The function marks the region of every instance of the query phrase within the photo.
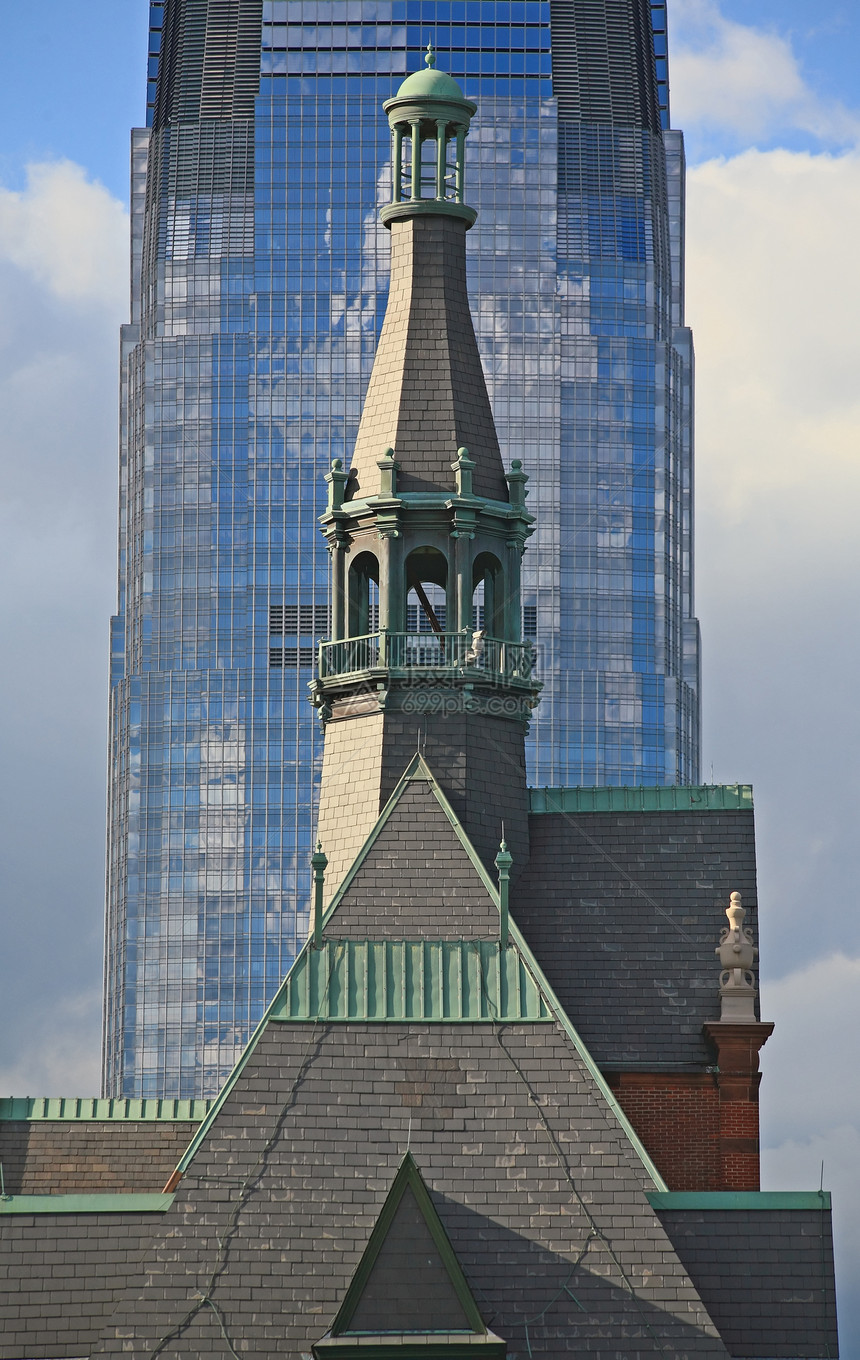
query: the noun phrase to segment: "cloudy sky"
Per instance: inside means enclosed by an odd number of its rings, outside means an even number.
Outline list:
[[[860,838],[854,826],[860,795],[860,540],[860,265],[860,6],[851,0],[670,0],[672,123],[686,130],[688,157],[687,311],[697,345],[697,601],[704,637],[705,779],[755,785],[760,877],[763,1011],[778,1027],[763,1056],[764,1188],[817,1188],[821,1172],[835,1199],[843,1353],[860,1353],[860,1191],[860,1088],[853,1040],[860,1027]],[[142,119],[146,0],[40,0],[39,5],[6,5],[0,64],[0,592],[0,838],[3,944],[0,954],[0,1094],[82,1094],[97,1091],[101,975],[107,624],[114,602],[117,329],[127,312],[127,130]]]

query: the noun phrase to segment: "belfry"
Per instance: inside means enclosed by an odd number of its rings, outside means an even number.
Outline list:
[[[465,146],[474,105],[433,66],[407,79],[386,106],[392,133],[393,195],[381,214],[392,235],[392,291],[351,467],[331,466],[323,525],[331,556],[331,637],[321,644],[312,695],[326,729],[309,937],[215,1101],[0,1101],[2,1268],[16,1284],[0,1305],[0,1360],[119,1356],[200,1360],[221,1354],[269,1360],[562,1360],[823,1358],[837,1354],[829,1196],[759,1191],[758,1055],[773,1027],[760,1019],[755,973],[756,890],[751,790],[747,786],[528,789],[523,740],[540,685],[520,627],[519,568],[532,523],[521,464],[500,455],[466,296],[465,235],[475,216],[465,201]]]
[[[504,471],[467,299],[465,237],[477,214],[464,202],[466,135],[476,106],[465,99],[453,78],[430,67],[409,77],[385,107],[392,132],[393,199],[380,213],[391,234],[391,286],[387,311],[349,472],[336,460],[327,478],[329,493],[323,524],[331,555],[331,640],[321,645],[314,699],[327,726],[318,830],[335,884],[359,851],[412,754],[419,749],[428,759],[479,854],[488,864],[497,851],[502,827],[518,865],[528,858],[528,811],[523,738],[539,687],[533,678],[534,656],[521,634],[520,563],[533,520],[525,505],[527,477],[517,459]]]

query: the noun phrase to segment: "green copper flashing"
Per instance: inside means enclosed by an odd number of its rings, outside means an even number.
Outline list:
[[[487,1336],[487,1330],[457,1257],[411,1153],[407,1151],[393,1182],[343,1301],[331,1327],[331,1337],[360,1334],[350,1331],[350,1325],[369,1281],[373,1268],[390,1230],[397,1210],[407,1190],[412,1193],[460,1304],[471,1332],[481,1336]],[[417,1333],[430,1338],[433,1333]]]
[[[179,1099],[81,1098],[8,1097],[0,1099],[0,1120],[31,1121],[149,1121],[198,1122],[204,1119],[212,1103],[209,1099]]]
[[[649,1193],[648,1198],[654,1210],[712,1210],[775,1211],[802,1210],[829,1211],[831,1207],[831,1193],[822,1191],[808,1192],[666,1192]]]
[[[747,784],[684,786],[655,786],[546,788],[529,789],[531,814],[609,812],[697,811],[753,810],[753,788]]]
[[[83,1194],[19,1195],[0,1198],[0,1214],[25,1214],[30,1215],[53,1214],[154,1213],[162,1213],[170,1207],[174,1199],[174,1194],[158,1194],[133,1193],[129,1194]]]
[[[497,941],[364,941],[327,939],[321,949],[303,950],[288,976],[269,1018],[276,1022],[349,1022],[353,1021],[451,1023],[497,1020],[502,1022],[545,1021],[554,1019],[529,969],[516,949],[500,950]]]

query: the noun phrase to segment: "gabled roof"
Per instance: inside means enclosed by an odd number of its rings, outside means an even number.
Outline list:
[[[456,1020],[508,1023],[516,1020],[555,1021],[566,1035],[625,1134],[632,1152],[657,1191],[667,1187],[571,1022],[514,919],[510,919],[509,946],[501,960],[498,945],[500,907],[498,890],[423,756],[415,754],[330,904],[323,918],[324,948],[316,951],[308,940],[165,1188],[173,1189],[193,1160],[269,1023],[291,1021],[330,1022],[381,1021],[447,1023]],[[430,853],[424,905],[441,916],[424,927],[430,938],[405,940],[394,931],[388,937],[345,942],[338,937],[342,928],[355,932],[359,911],[381,898],[364,887],[377,883],[377,873],[397,874],[397,867],[380,859],[391,854],[392,843],[403,861],[414,865]],[[471,911],[479,912],[480,930],[494,937],[491,948],[463,938]],[[435,829],[432,843],[415,819],[411,800],[416,787],[422,790],[424,819]],[[465,896],[449,914],[451,900],[445,874],[454,865]],[[446,947],[435,947],[445,922],[451,927]],[[394,906],[402,900],[399,889],[392,889]],[[375,919],[377,928],[386,921],[384,910]],[[414,883],[403,896],[418,890]]]
[[[225,1333],[234,1348],[269,1358],[310,1354],[339,1313],[407,1148],[411,1150],[485,1322],[517,1355],[543,1360],[580,1356],[653,1355],[726,1356],[646,1196],[652,1182],[561,1025],[548,1023],[388,1024],[360,1022],[269,1023],[198,1150],[131,1289],[106,1330],[99,1354],[121,1355],[132,1338],[136,1354],[172,1349],[186,1357],[217,1353]]]

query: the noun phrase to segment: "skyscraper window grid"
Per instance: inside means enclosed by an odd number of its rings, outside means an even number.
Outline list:
[[[525,622],[536,637],[545,692],[531,731],[531,779],[539,784],[680,783],[697,778],[697,639],[691,613],[691,352],[682,318],[682,142],[668,125],[664,6],[628,5],[639,51],[620,33],[614,59],[639,60],[640,105],[619,103],[595,48],[576,89],[566,73],[572,38],[585,50],[605,4],[490,0],[278,0],[219,6],[200,0],[151,6],[147,133],[133,137],[134,313],[125,334],[119,612],[114,622],[105,1089],[126,1095],[213,1094],[304,936],[317,735],[306,693],[315,641],[327,631],[326,564],[317,532],[322,473],[335,455],[347,463],[386,301],[388,239],[375,214],[390,185],[389,144],[380,129],[378,106],[433,39],[439,60],[480,103],[470,138],[470,200],[479,210],[470,268],[471,302],[503,449],[524,459],[540,526],[525,561]]]

